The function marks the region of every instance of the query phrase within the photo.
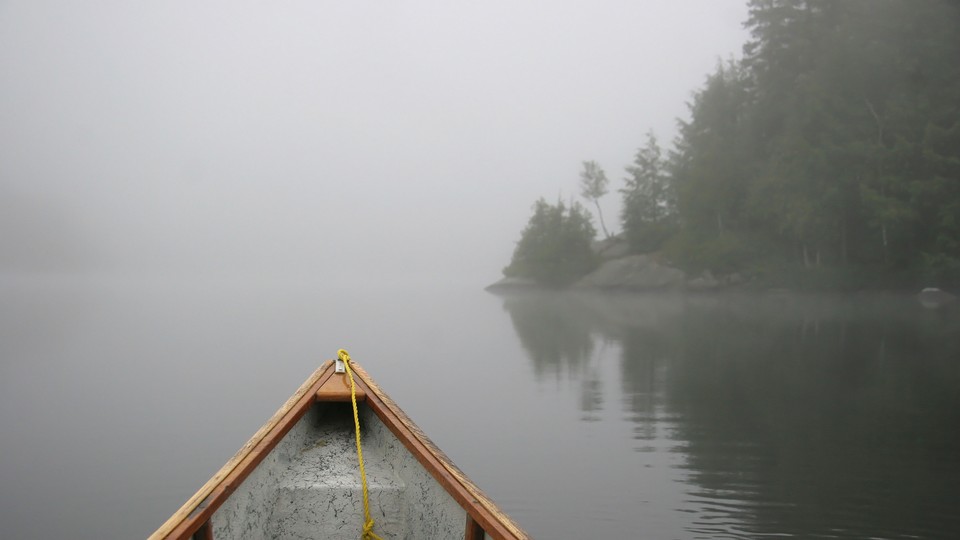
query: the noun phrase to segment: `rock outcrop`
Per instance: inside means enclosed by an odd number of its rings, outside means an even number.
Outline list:
[[[745,284],[748,280],[738,273],[726,275],[715,275],[708,269],[696,277],[689,276],[683,271],[665,263],[660,255],[656,253],[630,255],[630,247],[628,242],[620,236],[614,236],[593,242],[591,247],[600,261],[599,267],[576,282],[568,288],[579,290],[609,290],[660,291],[681,290],[707,292]],[[487,287],[488,291],[505,293],[548,288],[531,279],[511,277],[506,277]]]
[[[505,277],[486,287],[485,290],[492,292],[506,292],[530,290],[543,288],[544,287],[532,279],[516,277]]]
[[[603,260],[608,260],[625,257],[630,254],[630,244],[619,235],[592,242],[591,249]]]
[[[686,282],[686,276],[683,271],[660,263],[653,257],[649,255],[632,255],[606,261],[597,269],[584,277],[575,284],[574,288],[650,290],[679,289],[684,287]]]
[[[923,306],[927,308],[934,309],[949,305],[953,303],[957,300],[957,296],[937,288],[924,288],[917,296],[918,299]]]

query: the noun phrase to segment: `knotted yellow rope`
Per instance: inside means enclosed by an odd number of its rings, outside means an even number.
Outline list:
[[[362,491],[365,519],[360,540],[384,540],[373,532],[374,520],[371,518],[369,505],[368,490],[361,445],[361,437],[357,403],[356,400],[356,388],[354,379],[350,365],[351,359],[346,350],[340,349],[338,352],[338,357],[344,364],[350,382],[351,390],[351,399],[355,424],[357,453],[362,483]]]

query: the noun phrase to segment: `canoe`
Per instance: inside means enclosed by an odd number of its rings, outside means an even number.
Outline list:
[[[154,533],[149,539],[255,539],[278,538],[354,540],[358,538],[407,539],[527,539],[527,534],[455,466],[356,363],[344,357],[323,364],[276,413],[207,483]],[[360,474],[355,413],[359,426],[364,474]],[[350,374],[354,381],[355,403],[351,399]],[[369,495],[364,498],[364,479]]]

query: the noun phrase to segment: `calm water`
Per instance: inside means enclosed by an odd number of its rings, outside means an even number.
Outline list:
[[[475,286],[385,287],[269,285],[242,283],[0,278],[0,521],[4,538],[135,538],[147,536],[220,467],[322,361],[344,346],[472,478],[537,538],[959,538],[960,529],[960,310],[927,311],[911,298],[574,296],[527,295],[503,298],[484,293]]]

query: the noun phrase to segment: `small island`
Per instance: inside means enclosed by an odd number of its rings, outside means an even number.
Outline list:
[[[595,210],[601,233],[599,240],[592,213],[581,202],[538,200],[501,280],[490,287],[495,290],[537,287],[554,289],[703,290],[730,288],[835,291],[894,290],[960,290],[960,76],[956,53],[956,26],[945,3],[880,4],[865,12],[855,3],[827,2],[787,10],[774,3],[753,3],[747,25],[752,34],[740,59],[721,62],[689,102],[689,118],[678,121],[679,133],[667,151],[649,132],[617,189],[621,197],[620,234],[609,233],[598,201],[610,191],[607,175],[598,163],[586,160],[580,173],[580,194]],[[921,25],[888,23],[892,20],[912,20]],[[796,35],[817,35],[815,40],[795,40]]]

